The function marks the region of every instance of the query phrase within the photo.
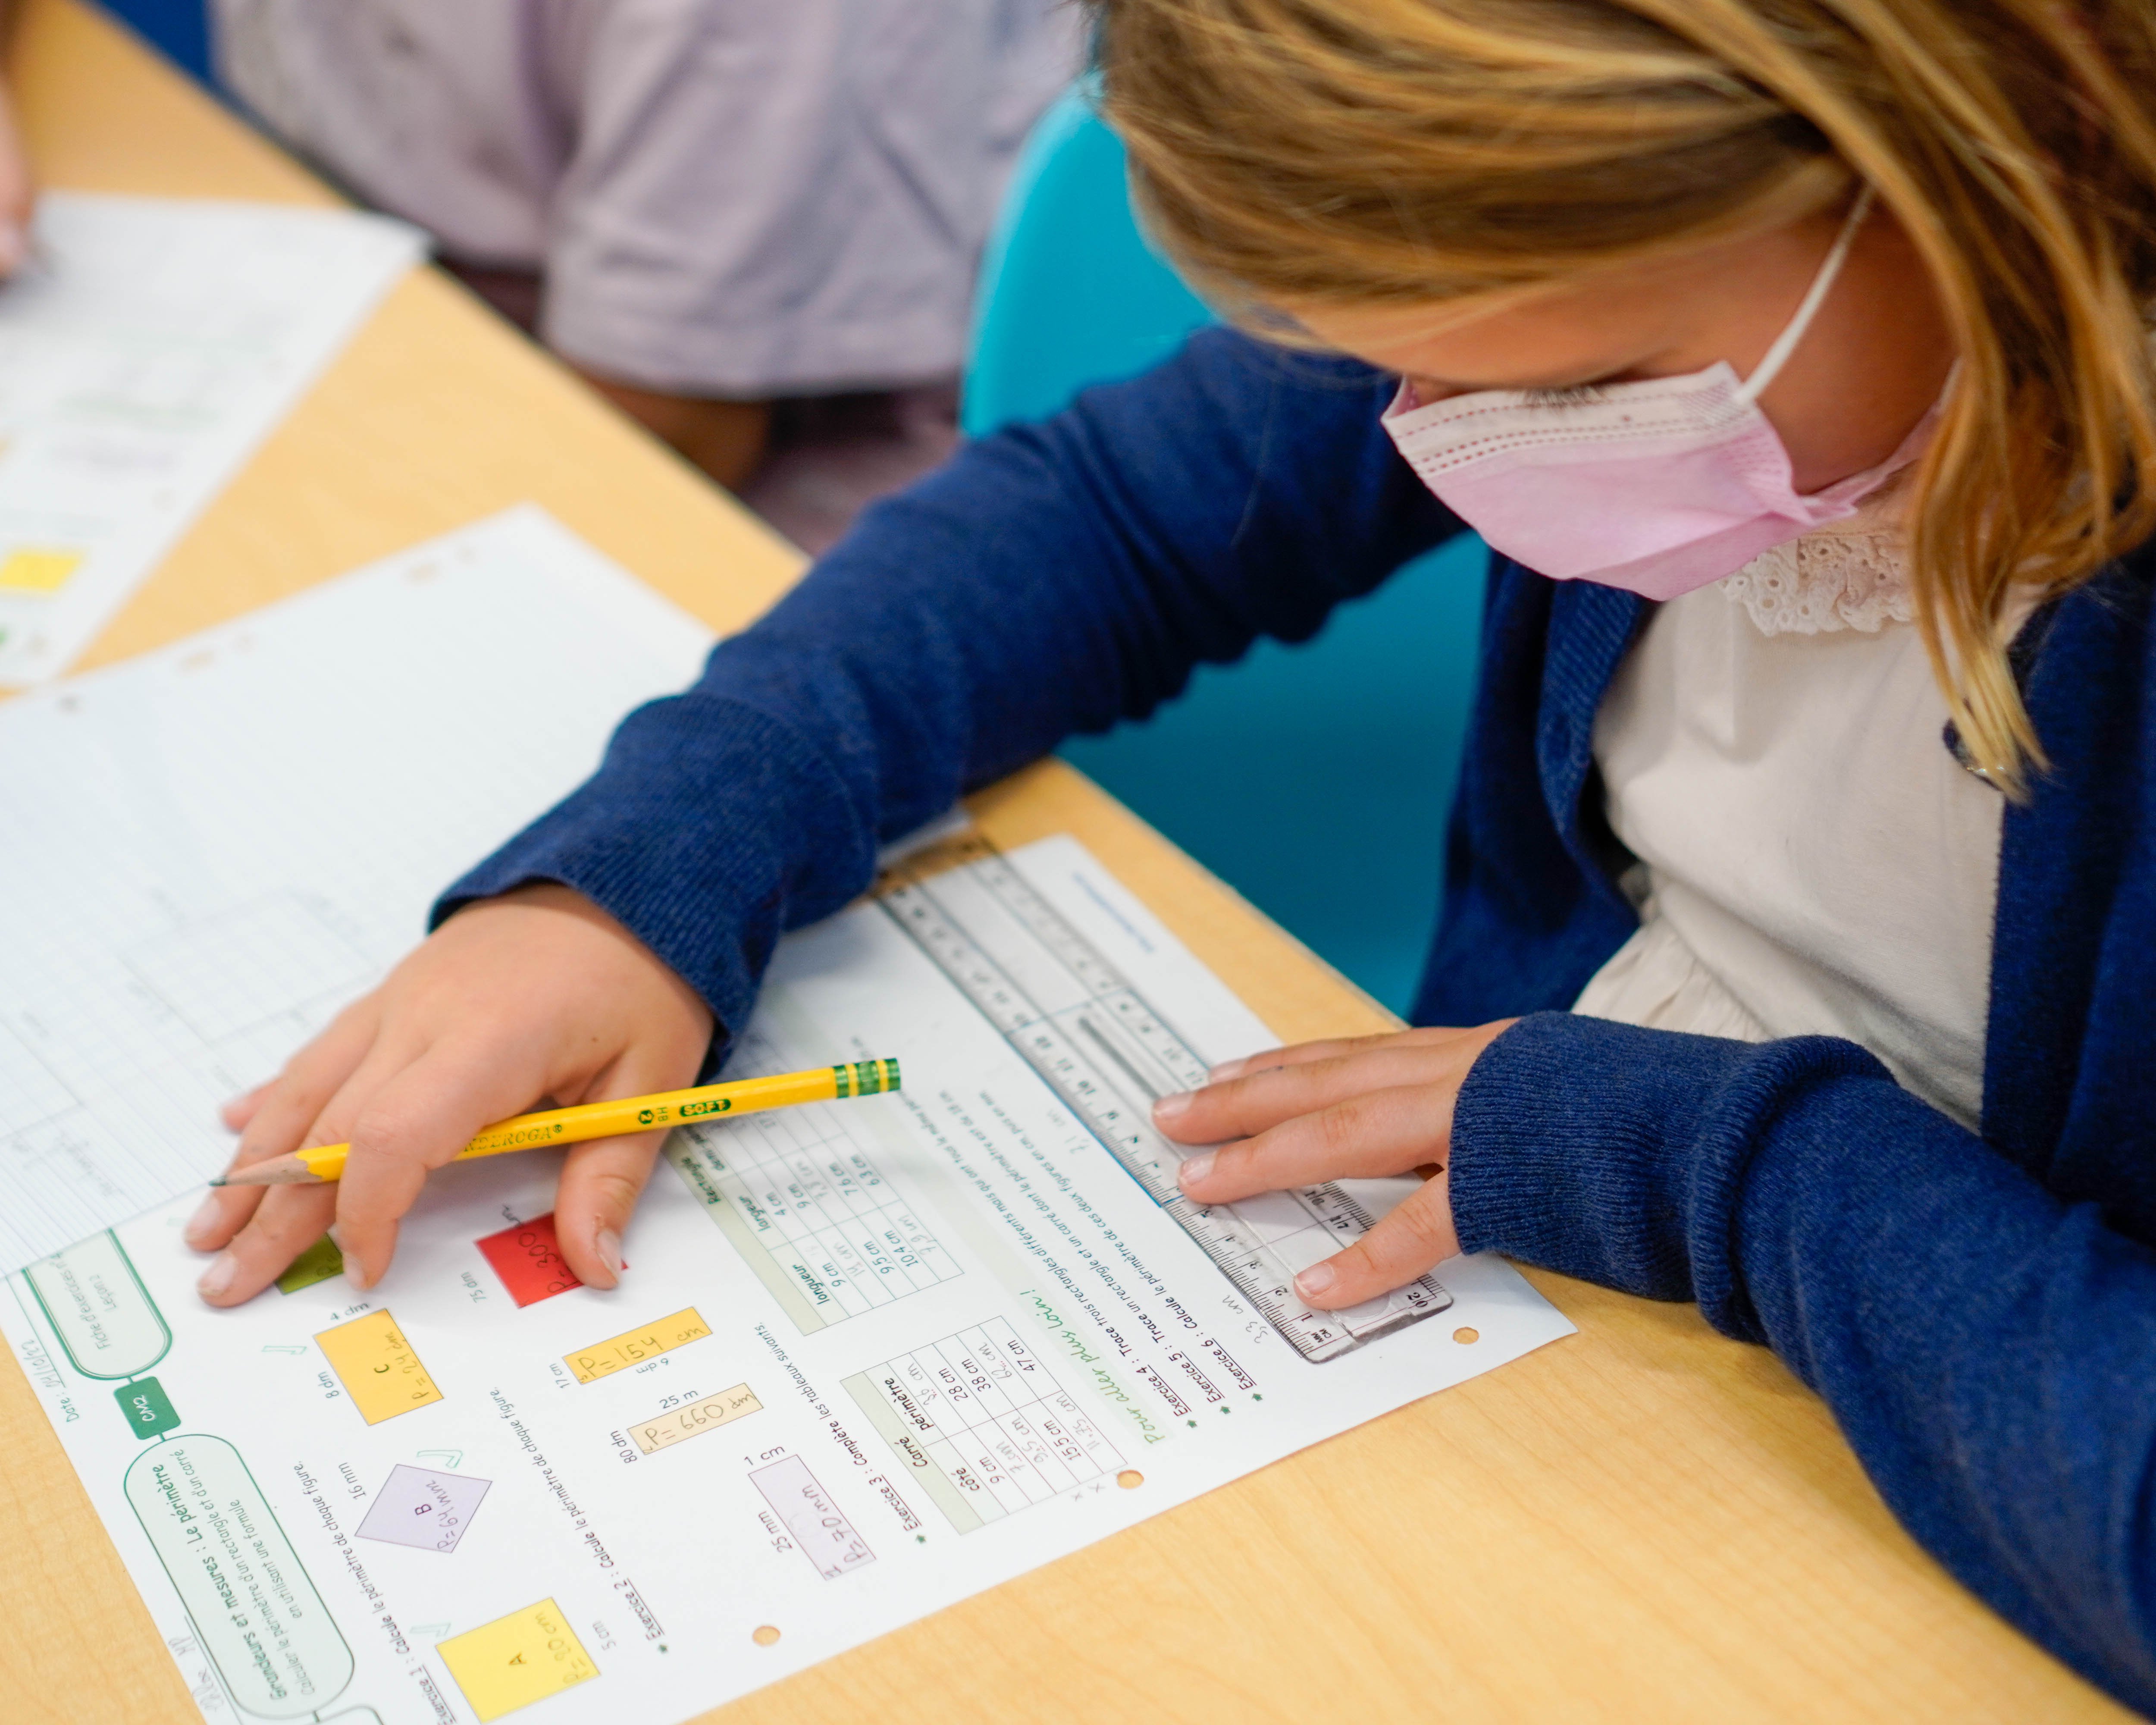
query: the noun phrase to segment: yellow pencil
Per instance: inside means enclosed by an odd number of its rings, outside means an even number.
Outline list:
[[[586,1141],[788,1106],[896,1091],[901,1087],[899,1063],[896,1059],[880,1059],[523,1115],[490,1126],[458,1153],[457,1161],[534,1147]],[[326,1183],[340,1179],[350,1146],[341,1143],[300,1150],[237,1170],[208,1183],[213,1186]]]

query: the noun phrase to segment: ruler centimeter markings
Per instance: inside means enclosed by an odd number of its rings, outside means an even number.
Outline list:
[[[1311,1311],[1293,1293],[1294,1276],[1360,1237],[1373,1224],[1360,1204],[1330,1182],[1222,1205],[1199,1206],[1182,1194],[1175,1176],[1185,1152],[1152,1127],[1150,1106],[1162,1096],[1202,1085],[1209,1068],[1097,948],[1035,891],[1003,856],[989,850],[960,869],[928,875],[901,865],[877,897],[883,908],[1000,1032],[1150,1197],[1306,1359],[1322,1363],[1451,1306],[1451,1296],[1431,1276],[1364,1305],[1333,1313]],[[988,901],[963,917],[952,904],[970,885]]]

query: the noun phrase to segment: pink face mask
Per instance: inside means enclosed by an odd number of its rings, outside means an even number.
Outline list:
[[[1940,411],[1935,406],[1884,464],[1805,496],[1794,492],[1790,460],[1776,430],[1755,403],[1796,347],[1838,275],[1872,198],[1865,189],[1792,319],[1749,377],[1741,382],[1726,361],[1693,374],[1606,385],[1578,401],[1539,399],[1532,392],[1482,391],[1419,406],[1406,383],[1383,419],[1397,447],[1432,492],[1499,552],[1552,578],[1589,580],[1666,601],[1727,576],[1768,548],[1855,512],[1858,502],[1919,454]]]

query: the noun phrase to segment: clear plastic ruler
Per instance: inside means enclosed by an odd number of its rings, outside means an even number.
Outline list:
[[[1221,1205],[1199,1206],[1180,1193],[1176,1170],[1189,1150],[1163,1137],[1150,1124],[1153,1101],[1204,1083],[1208,1066],[1111,963],[983,839],[969,835],[901,863],[886,874],[876,895],[881,906],[1045,1081],[1121,1165],[1306,1360],[1321,1363],[1451,1306],[1451,1295],[1428,1276],[1384,1297],[1339,1312],[1313,1312],[1295,1296],[1292,1280],[1301,1270],[1348,1245],[1373,1225],[1369,1214],[1349,1194],[1329,1182]]]

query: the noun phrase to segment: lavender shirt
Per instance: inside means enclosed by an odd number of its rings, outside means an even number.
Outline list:
[[[212,0],[221,76],[270,128],[364,200],[425,226],[454,259],[544,271],[541,333],[552,347],[601,376],[671,393],[750,398],[888,386],[950,373],[961,362],[974,266],[1009,165],[1026,129],[1077,65],[1076,10],[1044,0]]]

